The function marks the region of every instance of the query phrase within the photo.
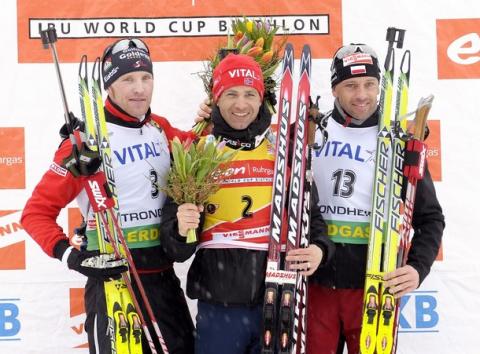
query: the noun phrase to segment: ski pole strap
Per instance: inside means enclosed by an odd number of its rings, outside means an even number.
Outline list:
[[[427,147],[425,143],[421,141],[416,139],[412,139],[407,142],[406,147],[404,162],[404,175],[408,178],[413,178],[417,180],[421,180],[424,177],[426,160],[426,153]]]
[[[104,171],[100,171],[85,180],[84,187],[86,191],[94,212],[102,211],[114,207],[115,203],[110,192]]]
[[[85,176],[91,176],[97,172],[101,164],[101,159],[99,153],[88,148],[84,142],[79,148],[75,145],[72,146],[72,150],[71,154],[66,157],[63,161],[63,165],[74,177]]]

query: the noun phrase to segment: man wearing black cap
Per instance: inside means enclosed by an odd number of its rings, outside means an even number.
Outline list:
[[[336,250],[332,262],[317,270],[311,278],[311,284],[309,288],[307,352],[318,354],[336,353],[340,335],[345,338],[349,353],[358,353],[361,327],[369,224],[371,209],[377,132],[379,116],[378,98],[380,71],[377,55],[368,45],[352,44],[341,47],[334,56],[331,68],[332,93],[335,98],[334,109],[326,115],[316,136],[316,142],[323,148],[313,153],[314,178],[319,192],[319,207],[327,224],[330,238],[335,242]],[[418,184],[413,219],[414,234],[406,265],[385,276],[384,287],[389,287],[395,296],[399,297],[417,288],[428,274],[439,249],[444,226],[442,210],[437,200],[431,176],[427,169],[424,178]],[[324,144],[324,136],[328,137]]]
[[[137,39],[123,39],[108,47],[102,59],[102,77],[108,96],[105,102],[105,112],[111,147],[119,208],[121,213],[121,223],[127,243],[165,341],[169,352],[187,354],[193,353],[193,325],[182,289],[173,269],[173,260],[165,254],[158,237],[165,195],[162,191],[170,165],[169,141],[176,135],[182,140],[193,136],[173,128],[165,118],[152,114],[150,110],[153,88],[153,70],[148,48],[145,43]],[[35,189],[24,209],[21,222],[25,229],[49,256],[57,258],[70,268],[88,276],[85,292],[86,321],[85,328],[88,334],[90,353],[120,353],[112,347],[111,326],[108,322],[104,289],[104,282],[116,277],[127,269],[124,263],[99,254],[95,218],[83,187],[87,172],[75,173],[65,167],[64,160],[73,150],[69,139],[63,141],[55,155],[53,163]],[[86,223],[86,246],[81,250],[71,247],[67,237],[56,222],[57,214],[76,198]],[[162,352],[153,328],[149,326],[158,352]],[[143,354],[151,353],[143,339]],[[82,132],[76,131],[77,138],[81,138]]]

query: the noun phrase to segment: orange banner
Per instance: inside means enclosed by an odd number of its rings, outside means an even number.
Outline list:
[[[85,314],[84,301],[85,288],[70,288],[69,294],[70,302],[70,317],[73,318]],[[77,325],[71,326],[72,331],[74,331],[77,336],[82,339],[85,338],[85,330],[84,323],[80,323]],[[88,348],[88,343],[81,343],[83,344],[76,345],[75,348],[79,349],[80,348]]]
[[[436,21],[437,37],[438,79],[471,79],[480,78],[480,18],[475,19],[442,19]]]
[[[254,19],[269,19],[278,26],[286,29],[298,55],[304,43],[311,44],[313,58],[330,58],[338,47],[342,45],[342,15],[341,0],[306,1],[302,0],[276,1],[274,5],[270,0],[243,0],[240,7],[236,2],[222,2],[215,0],[175,0],[145,1],[81,0],[67,3],[63,0],[51,0],[47,2],[34,2],[27,0],[17,0],[18,30],[18,59],[20,63],[51,62],[51,52],[42,49],[39,30],[55,25],[59,39],[58,48],[60,62],[77,62],[84,53],[91,59],[101,55],[105,47],[116,38],[133,37],[146,38],[154,61],[192,61],[208,59],[217,48],[226,43],[226,37],[230,28],[231,19],[244,16]]]
[[[25,147],[24,128],[18,127],[12,128],[0,128],[0,177],[0,189],[25,189]]]
[[[426,141],[427,147],[427,155],[428,167],[432,177],[433,181],[437,181],[437,182],[442,180],[442,170],[441,147],[441,137],[440,120],[428,120],[428,126],[430,130],[430,133]]]
[[[26,256],[25,241],[20,241],[18,242],[11,243],[5,246],[0,246],[0,270],[22,270],[26,269]],[[3,221],[2,216],[10,215],[16,212],[15,210],[0,210],[0,240],[4,237],[15,237],[16,232],[23,229],[19,221],[7,222]]]

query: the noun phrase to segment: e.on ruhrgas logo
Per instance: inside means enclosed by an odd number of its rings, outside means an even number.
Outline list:
[[[177,0],[150,2],[106,0],[80,0],[72,2],[61,0],[51,0],[47,2],[24,0],[17,0],[19,63],[51,62],[51,54],[42,48],[39,31],[51,25],[55,26],[59,39],[57,46],[60,60],[64,62],[78,62],[84,53],[92,60],[102,54],[104,48],[116,38],[133,37],[147,38],[153,61],[197,60],[207,60],[220,45],[225,45],[226,39],[232,19],[245,16],[255,19],[268,19],[280,28],[279,33],[284,33],[286,29],[289,34],[289,41],[293,43],[299,55],[303,43],[311,43],[313,58],[330,58],[334,52],[342,43],[342,0],[307,1],[303,0],[288,0],[271,2],[271,0],[241,0],[241,6],[235,1],[201,0]]]
[[[83,342],[86,338],[85,333],[84,323],[85,319],[84,298],[84,288],[71,288],[69,292],[70,302],[70,320],[71,325],[70,327],[74,334],[78,339],[77,343],[81,343],[75,345],[74,348],[88,348],[88,343]]]
[[[436,21],[437,35],[438,79],[476,79],[480,78],[480,18],[474,19],[440,19]]]
[[[441,139],[440,120],[432,120],[428,119],[428,125],[430,132],[428,137],[425,142],[427,146],[427,155],[428,167],[432,177],[433,181],[438,182],[442,180],[442,172],[441,149]]]
[[[0,210],[0,271],[5,270],[22,270],[26,269],[25,243],[24,239],[19,241],[17,236],[23,229],[19,220],[20,214],[18,211]]]
[[[25,189],[25,150],[24,127],[0,127],[0,189]]]

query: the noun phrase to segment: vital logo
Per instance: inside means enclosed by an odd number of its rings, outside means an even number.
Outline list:
[[[26,270],[26,258],[25,241],[18,238],[23,229],[20,223],[20,212],[16,211],[0,211],[0,270]]]
[[[71,288],[69,293],[70,301],[70,327],[75,337],[79,339],[74,341],[81,344],[75,345],[74,349],[75,348],[88,348],[88,342],[87,344],[86,334],[84,326],[85,317],[84,302],[84,288]]]
[[[278,33],[289,32],[289,39],[299,51],[304,42],[311,43],[313,53],[322,58],[329,58],[342,43],[342,1],[338,0],[308,1],[298,0],[275,2],[275,15],[271,14],[271,0],[244,0],[241,7],[235,6],[228,2],[180,0],[175,1],[174,6],[153,7],[144,2],[137,2],[133,7],[131,1],[122,2],[110,0],[95,3],[85,0],[79,0],[68,4],[63,0],[51,0],[47,4],[25,0],[17,0],[18,45],[19,51],[18,59],[20,63],[47,62],[51,60],[49,53],[39,46],[39,31],[53,25],[62,44],[58,46],[60,62],[76,62],[83,53],[93,58],[116,38],[133,37],[146,38],[154,61],[187,61],[204,60],[205,48],[216,48],[225,43],[232,19],[244,16],[260,19],[268,18],[272,25],[279,27]]]
[[[399,333],[414,333],[439,332],[439,325],[440,317],[438,312],[437,291],[415,291],[402,297],[400,305],[401,312],[399,319]]]
[[[120,164],[124,165],[128,162],[132,162],[144,160],[155,157],[161,156],[161,148],[159,142],[149,142],[151,143],[137,144],[132,146],[128,146],[121,149],[121,151],[113,151]]]
[[[355,145],[347,143],[341,141],[331,140],[332,141],[327,141],[325,145],[322,149],[314,150],[314,157],[318,157],[323,156],[327,157],[344,158],[361,162],[374,162],[374,156],[373,152],[366,150],[362,150],[362,145]]]
[[[15,127],[13,128],[0,128],[0,177],[0,189],[25,189],[25,147],[24,128]]]
[[[437,35],[438,79],[476,79],[480,78],[480,18],[472,19],[440,19],[436,21]]]
[[[17,341],[21,340],[19,335],[21,330],[21,323],[19,319],[20,310],[18,305],[21,299],[0,299],[0,341]]]

